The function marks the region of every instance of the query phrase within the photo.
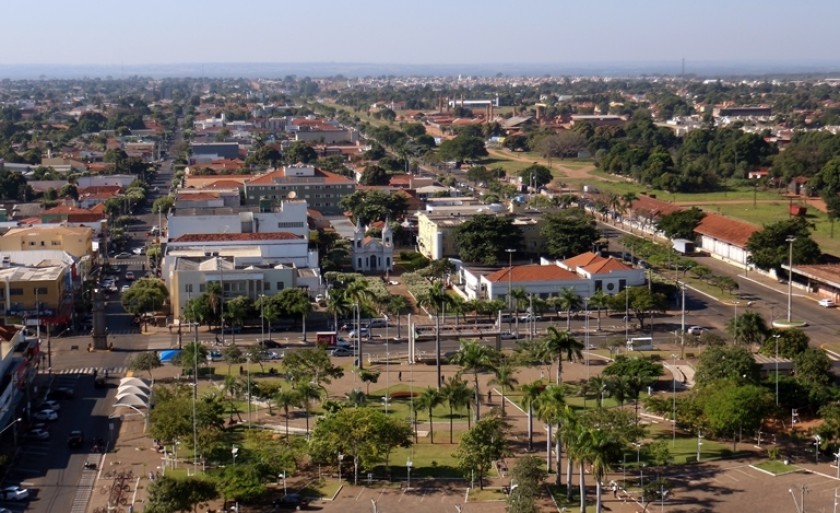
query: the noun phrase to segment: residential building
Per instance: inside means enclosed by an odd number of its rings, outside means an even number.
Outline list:
[[[209,162],[224,159],[237,159],[239,156],[239,143],[220,143],[214,142],[212,143],[194,143],[190,145],[192,152],[191,157],[191,161],[196,163]]]
[[[61,250],[66,252],[75,258],[80,259],[93,253],[93,229],[86,227],[76,227],[49,225],[38,225],[29,227],[11,229],[0,238],[0,251],[12,251]]]
[[[122,197],[122,187],[118,185],[105,185],[103,186],[91,186],[78,189],[78,203],[81,208],[88,209],[100,204],[104,204],[108,199]]]
[[[390,272],[393,268],[393,253],[394,249],[393,236],[389,221],[384,222],[380,238],[365,236],[366,231],[359,221],[354,232],[352,255],[353,269],[359,272]]]
[[[72,313],[72,293],[70,268],[64,265],[54,265],[41,267],[12,267],[0,269],[0,296],[3,302],[4,315],[8,316],[31,319],[38,319],[41,325],[58,325],[70,323]]]
[[[273,170],[253,178],[244,184],[244,197],[247,205],[258,205],[261,200],[270,200],[275,203],[287,199],[296,199],[305,200],[311,209],[317,210],[326,215],[338,215],[344,211],[339,205],[340,199],[351,194],[355,191],[355,184],[352,179],[307,165],[293,165]]]

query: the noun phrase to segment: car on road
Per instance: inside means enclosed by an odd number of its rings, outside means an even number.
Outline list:
[[[127,259],[132,257],[132,254],[127,252],[122,252],[115,255],[115,258],[120,259]]]
[[[382,318],[374,318],[367,322],[368,328],[383,328],[388,327],[388,319]]]
[[[500,338],[504,340],[512,340],[517,339],[519,338],[519,334],[508,331],[504,332],[500,332]]]
[[[283,358],[285,354],[275,351],[265,351],[263,354],[263,358],[266,360],[278,360]]]
[[[131,250],[131,252],[135,255],[145,255],[146,251],[145,245],[140,247],[136,247]]]
[[[698,336],[699,336],[709,331],[707,328],[700,326],[692,326],[688,328],[687,327],[686,332],[691,335]]]
[[[120,293],[125,293],[129,291],[131,287],[127,283],[120,288]]]
[[[40,421],[54,421],[58,419],[58,415],[56,411],[49,409],[45,409],[37,412],[33,414],[33,418]]]
[[[533,315],[529,313],[525,313],[519,317],[520,322],[521,321],[527,321],[534,320],[538,321],[542,320],[542,316],[539,314]]]
[[[23,501],[29,498],[30,494],[28,489],[23,488],[19,486],[9,486],[0,490],[0,499],[10,501]]]
[[[215,362],[220,361],[224,358],[223,357],[222,353],[219,351],[209,351],[207,354],[206,358],[208,362]]]
[[[343,347],[337,347],[330,352],[331,356],[338,357],[354,356],[354,352],[351,348]]]
[[[78,448],[82,446],[84,442],[84,436],[82,430],[74,430],[70,432],[67,440],[67,444],[69,448]]]
[[[73,399],[75,395],[74,389],[69,387],[58,387],[51,390],[47,395],[48,399]]]
[[[818,302],[819,306],[826,308],[832,308],[836,306],[836,304],[833,300],[827,299],[823,298],[825,299],[820,299]]]
[[[364,338],[368,338],[370,337],[370,333],[368,329],[368,328],[363,327],[358,329],[358,336]],[[357,330],[353,330],[348,333],[348,337],[351,339],[355,339],[357,336]]]
[[[297,493],[289,493],[273,501],[272,504],[275,508],[293,508],[300,509],[307,508],[309,504],[309,500]]]
[[[283,347],[279,342],[271,339],[258,339],[257,342],[258,345],[265,349],[275,349]]]
[[[37,440],[49,440],[50,435],[49,431],[43,428],[36,428],[32,429],[26,433],[26,437],[30,439]]]

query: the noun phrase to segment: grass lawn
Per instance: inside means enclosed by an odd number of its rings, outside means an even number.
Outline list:
[[[457,466],[457,460],[455,456],[457,445],[445,443],[428,444],[422,442],[410,448],[397,448],[391,453],[390,460],[392,473],[397,476],[406,476],[406,463],[409,458],[412,462],[411,476],[419,478],[424,477],[440,477],[459,478],[464,476]]]
[[[552,484],[547,486],[556,503],[561,510],[570,511],[579,511],[580,499],[579,489],[577,485],[573,485],[571,500],[567,500],[566,493],[566,485],[556,486]],[[593,513],[596,511],[595,498],[594,492],[587,497],[586,513]]]
[[[501,488],[486,488],[482,490],[478,488],[470,488],[468,495],[468,501],[472,502],[481,501],[506,501],[507,496]]]
[[[769,460],[753,465],[753,466],[770,473],[777,475],[793,472],[799,470],[799,467],[792,465],[787,465],[783,462],[778,460]]]
[[[332,498],[338,491],[342,483],[336,479],[320,478],[322,479],[316,479],[308,483],[300,492],[303,496],[310,497],[319,497]]]
[[[678,465],[696,461],[697,453],[697,437],[678,432],[674,445],[669,442],[668,446],[674,463]],[[701,449],[701,461],[720,458],[732,454],[731,444],[714,441],[703,438]],[[649,429],[650,439],[672,441],[672,431],[669,423],[651,425]],[[627,452],[628,467],[635,464],[635,453]]]

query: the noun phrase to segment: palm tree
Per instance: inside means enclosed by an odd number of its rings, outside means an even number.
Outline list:
[[[519,313],[523,305],[527,304],[528,300],[528,295],[524,289],[520,287],[511,290],[510,294],[513,302],[514,313],[511,315],[514,315],[516,324],[516,331],[518,334],[519,322]]]
[[[471,392],[466,382],[454,376],[446,381],[441,389],[441,393],[449,408],[450,432],[450,444],[453,444],[453,425],[454,409],[459,409],[464,406],[469,407],[471,400]],[[471,419],[469,413],[467,416],[468,426],[468,430],[470,427]]]
[[[222,307],[223,298],[222,285],[218,282],[211,282],[207,284],[206,293],[212,314],[213,314],[213,319],[217,321],[221,324],[221,320],[220,311]]]
[[[443,403],[444,397],[440,390],[436,388],[426,388],[423,392],[417,399],[417,407],[427,409],[429,415],[430,433],[430,438],[432,445],[434,442],[433,419],[433,409]]]
[[[371,303],[374,299],[374,295],[368,288],[366,281],[360,279],[349,282],[344,292],[348,300],[358,306],[358,311],[361,312],[365,306],[371,306]],[[357,362],[360,369],[363,367],[363,346],[362,337],[358,335],[358,349]],[[357,333],[359,333],[359,326],[356,326]],[[355,325],[356,320],[353,321]]]
[[[625,213],[632,207],[633,202],[637,200],[638,196],[633,192],[627,192],[621,196],[621,203],[620,210],[622,214],[622,223],[623,219]]]
[[[440,342],[441,316],[445,314],[446,307],[451,304],[452,300],[441,281],[436,281],[417,298],[419,305],[427,309],[432,309],[435,314],[435,323],[436,329],[435,334],[436,372],[437,379],[436,382],[439,389],[441,385],[441,346]]]
[[[583,344],[578,341],[567,331],[560,331],[556,328],[552,326],[548,328],[546,337],[544,339],[544,343],[546,347],[546,351],[553,355],[557,361],[556,383],[561,384],[562,366],[563,359],[570,361],[574,358],[582,358]]]
[[[603,376],[592,376],[584,385],[584,402],[588,393],[596,393],[596,404],[599,409],[603,407],[603,396],[608,388],[608,380]]]
[[[385,304],[386,310],[389,314],[396,317],[397,321],[397,338],[401,338],[401,316],[411,311],[410,310],[410,304],[407,298],[401,295],[394,295],[389,297],[389,301]]]
[[[601,313],[602,309],[608,308],[610,303],[610,296],[601,289],[598,289],[589,299],[589,305],[597,309],[597,331],[601,332]]]
[[[538,398],[545,388],[545,383],[541,380],[521,385],[522,397],[522,405],[527,408],[528,416],[528,445],[529,451],[533,450],[533,425],[534,407]]]
[[[561,290],[560,294],[556,300],[559,306],[566,312],[567,322],[566,330],[570,332],[571,324],[571,310],[579,307],[582,301],[573,288],[569,287]]]
[[[493,348],[482,345],[476,341],[469,340],[461,343],[460,349],[452,359],[451,362],[461,367],[459,374],[465,372],[472,372],[473,376],[473,386],[475,409],[475,419],[478,420],[480,416],[480,393],[478,379],[478,375],[479,371],[490,370],[494,369],[499,359],[499,353]]]
[[[352,309],[352,308],[343,289],[330,289],[328,296],[326,310],[330,314],[332,314],[334,323],[333,324],[334,330],[338,331],[338,317],[347,315]]]
[[[311,302],[307,292],[303,289],[297,288],[292,289],[286,289],[277,296],[285,312],[289,314],[301,316],[302,322],[302,326],[303,342],[307,341],[306,323],[306,319],[312,309]]]
[[[300,383],[296,386],[295,390],[298,395],[300,403],[304,408],[306,417],[306,431],[308,437],[310,430],[309,422],[311,401],[316,400],[320,400],[321,398],[322,389],[314,383],[304,382],[306,383]]]
[[[577,437],[580,427],[580,419],[574,409],[567,404],[562,411],[562,423],[558,432],[558,436],[563,440],[567,455],[566,462],[566,483],[567,501],[571,501],[572,497],[573,465],[575,459],[577,446]]]
[[[286,389],[278,392],[275,396],[274,400],[278,407],[283,409],[284,412],[286,440],[288,444],[289,430],[289,420],[290,408],[300,406],[301,403],[300,396],[295,389]]]
[[[581,430],[578,440],[580,453],[584,460],[589,463],[590,469],[596,484],[596,513],[602,513],[602,482],[605,475],[610,470],[609,462],[614,460],[620,452],[620,445],[610,433],[596,426],[592,426]],[[581,511],[585,512],[585,489],[583,484],[584,478],[582,472],[581,477]]]
[[[242,418],[235,402],[241,397],[244,389],[245,388],[241,380],[236,376],[228,374],[224,379],[224,389],[228,397],[230,409],[230,415],[229,419],[232,424],[234,413],[240,422],[242,422]]]
[[[358,389],[354,389],[346,394],[347,402],[355,407],[364,406],[366,402],[367,398],[365,393]]]
[[[551,428],[556,425],[558,433],[555,438],[556,470],[555,484],[559,486],[560,480],[561,442],[560,431],[562,424],[562,419],[564,414],[566,389],[563,385],[548,385],[536,400],[536,406],[537,416],[546,423],[548,430],[548,438],[550,441],[552,437]],[[551,468],[550,457],[550,453],[547,449],[546,458],[549,473]]]
[[[488,385],[495,385],[501,387],[501,416],[505,417],[505,401],[506,391],[513,388],[519,384],[518,380],[515,376],[517,368],[509,358],[502,357],[498,365],[493,370],[494,377],[488,381]]]

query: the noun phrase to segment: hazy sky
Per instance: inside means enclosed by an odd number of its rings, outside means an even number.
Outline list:
[[[840,0],[634,0],[295,0],[3,0],[3,26],[0,30],[0,64],[87,64],[120,65],[229,62],[344,62],[412,64],[676,62],[685,56],[687,63],[778,62],[840,62]]]

